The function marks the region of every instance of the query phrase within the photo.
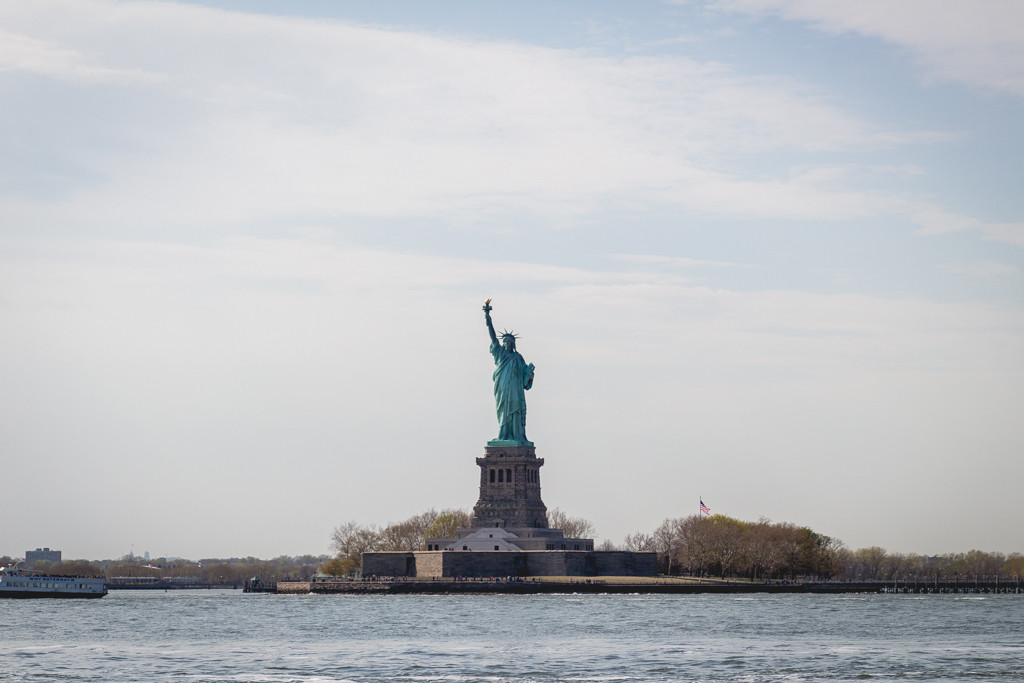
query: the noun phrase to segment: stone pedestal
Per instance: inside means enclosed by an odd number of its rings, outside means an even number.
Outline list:
[[[492,440],[485,448],[484,457],[475,459],[481,469],[480,488],[480,497],[473,510],[473,518],[471,524],[472,528],[493,527],[512,529],[547,529],[546,507],[541,499],[539,470],[545,460],[536,457],[534,445],[503,445]]]

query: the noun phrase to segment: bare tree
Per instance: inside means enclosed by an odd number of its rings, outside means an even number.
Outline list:
[[[665,567],[665,574],[673,574],[673,566],[681,566],[684,562],[684,537],[683,526],[689,522],[687,518],[665,519],[654,532],[652,538],[655,548],[659,555],[659,564]]]
[[[639,531],[633,534],[630,534],[625,537],[623,545],[625,550],[635,552],[651,552],[657,550],[654,536]]]
[[[722,515],[715,515],[707,519],[711,522],[709,550],[711,556],[718,566],[720,575],[724,578],[728,574],[732,573],[739,558],[743,547],[743,536],[746,530],[746,525],[738,520]]]
[[[715,550],[713,534],[713,523],[710,518],[705,517],[695,514],[681,520],[677,524],[680,552],[679,560],[681,565],[685,565],[691,574],[702,575],[708,570],[715,559]]]
[[[350,521],[337,526],[332,534],[331,548],[338,552],[338,558],[348,558],[360,567],[363,553],[381,549],[382,541],[380,531],[374,526],[364,526],[354,521]]]
[[[1011,553],[1008,557],[1006,561],[1000,569],[1000,573],[1004,574],[1010,578],[1015,578],[1019,579],[1024,578],[1024,557],[1019,553]]]
[[[748,526],[743,539],[743,553],[746,559],[749,573],[752,579],[771,579],[773,571],[782,563],[783,555],[780,542],[780,535],[775,526],[765,519],[761,519],[758,523]]]
[[[561,529],[567,538],[593,538],[596,534],[596,530],[592,523],[584,518],[571,516],[557,508],[547,511],[548,524],[549,528],[556,529]]]

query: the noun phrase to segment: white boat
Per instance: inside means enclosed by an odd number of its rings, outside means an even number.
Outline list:
[[[105,579],[92,577],[70,577],[49,575],[44,572],[17,568],[16,566],[0,568],[0,598],[100,598],[107,594]]]

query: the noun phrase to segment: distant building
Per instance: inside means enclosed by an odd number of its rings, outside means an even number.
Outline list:
[[[43,561],[54,564],[58,564],[62,562],[62,554],[60,550],[52,550],[48,548],[38,548],[35,550],[29,550],[25,552],[25,563],[30,566]]]

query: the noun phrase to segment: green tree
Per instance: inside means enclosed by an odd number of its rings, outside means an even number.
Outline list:
[[[461,528],[469,528],[471,521],[471,515],[467,510],[451,509],[446,509],[441,511],[424,533],[424,538],[431,538],[446,539],[455,538],[457,530]]]
[[[340,577],[355,573],[359,568],[351,558],[347,557],[344,558],[336,557],[320,565],[318,569],[318,574],[334,577]]]
[[[401,522],[389,524],[380,531],[381,541],[380,550],[423,550],[425,538],[435,538],[432,529],[440,518],[444,517],[446,521],[442,525],[449,523],[455,525],[449,537],[455,537],[455,529],[469,526],[471,518],[466,510],[445,509],[440,512],[432,508],[422,513],[415,515]]]

